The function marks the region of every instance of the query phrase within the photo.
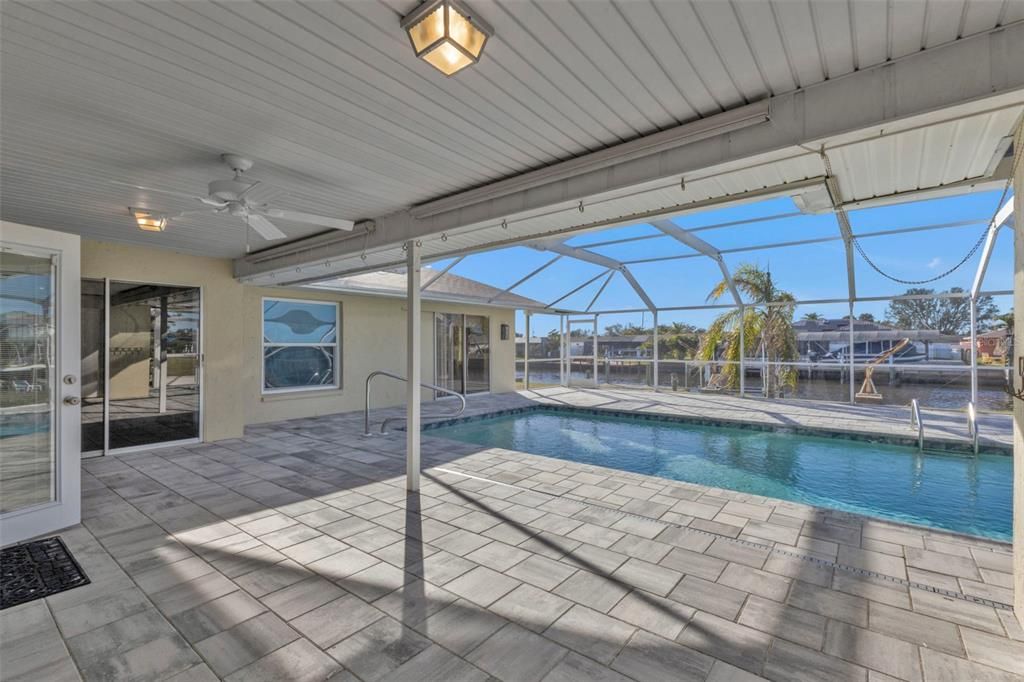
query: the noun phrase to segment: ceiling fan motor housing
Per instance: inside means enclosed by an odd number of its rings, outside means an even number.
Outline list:
[[[237,201],[241,194],[253,184],[235,179],[227,179],[225,180],[217,180],[210,182],[208,186],[209,196],[222,201]]]

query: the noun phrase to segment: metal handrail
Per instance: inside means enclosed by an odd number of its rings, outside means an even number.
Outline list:
[[[919,403],[917,399],[912,399],[911,404],[911,428],[916,428],[918,432],[918,442],[919,450],[924,450],[924,427],[921,415]]]
[[[967,405],[968,425],[968,434],[972,440],[973,452],[976,456],[979,452],[979,434],[977,424],[977,413],[973,401],[969,401]]]
[[[365,390],[364,423],[364,436],[371,436],[369,425],[370,393],[371,380],[378,376],[384,376],[407,383],[407,379],[397,374],[382,370],[377,370],[370,373],[366,379]],[[460,415],[465,411],[467,404],[464,396],[454,391],[435,385],[421,382],[420,387],[431,389],[435,391],[455,396],[462,402],[458,410],[449,416],[456,417]],[[382,422],[380,434],[386,434],[386,427],[388,422],[401,419],[405,419],[405,417],[389,417]]]

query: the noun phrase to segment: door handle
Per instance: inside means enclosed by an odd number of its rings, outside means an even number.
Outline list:
[[[81,399],[77,396],[66,396],[63,400],[63,404],[67,406],[76,406],[81,403]]]

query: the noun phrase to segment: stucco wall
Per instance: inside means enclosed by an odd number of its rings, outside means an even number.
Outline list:
[[[1024,401],[1014,400],[1013,416],[1014,430],[1013,542],[1014,604],[1018,620],[1024,627]],[[1016,171],[1014,179],[1015,254],[1014,269],[1014,311],[1024,311],[1024,151],[1024,127],[1018,126],[1014,143]],[[1017,314],[1014,320],[1014,338],[1024,340],[1024,314]],[[1012,366],[1016,366],[1024,352],[1024,347],[1018,342],[1014,351],[1016,359]],[[1024,388],[1024,379],[1016,377],[1014,386],[1018,389]]]
[[[82,240],[82,277],[202,287],[204,375],[204,440],[211,441],[241,436],[244,425],[363,409],[365,379],[370,371],[381,369],[405,374],[405,303],[403,299],[318,292],[314,290],[246,287],[233,280],[230,261],[191,256],[162,250]],[[264,296],[341,302],[342,316],[342,385],[340,389],[268,395],[261,395],[261,309]],[[423,300],[423,352],[422,363],[424,381],[434,381],[433,312],[445,312],[484,315],[489,317],[491,392],[514,391],[514,310]],[[404,401],[404,387],[398,382],[380,378],[373,391],[374,406],[393,405]],[[500,341],[500,324],[510,325],[509,340]],[[424,391],[425,401],[432,396]]]

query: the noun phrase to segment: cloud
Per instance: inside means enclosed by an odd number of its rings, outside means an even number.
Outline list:
[[[928,262],[927,267],[930,269],[934,269],[938,267],[941,263],[941,259],[939,257],[935,257]]]

